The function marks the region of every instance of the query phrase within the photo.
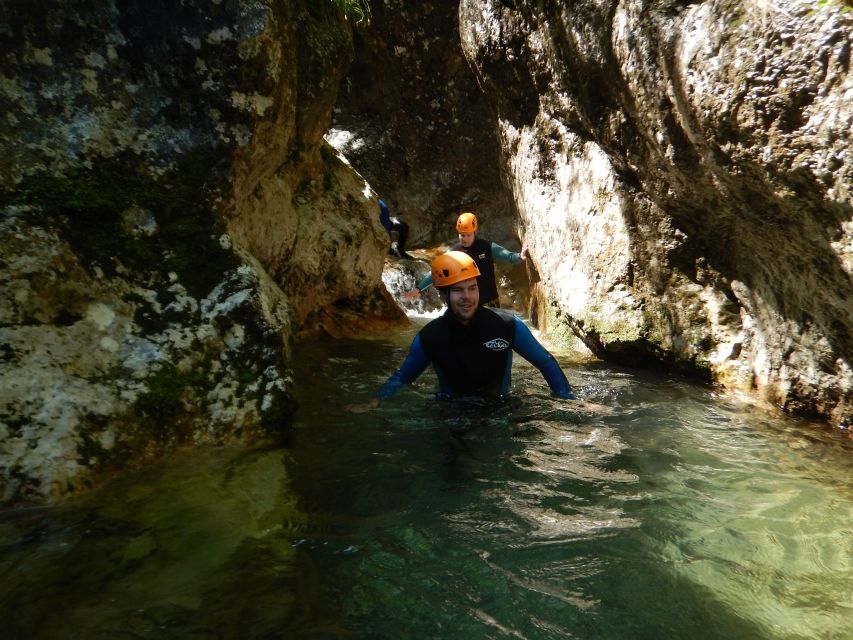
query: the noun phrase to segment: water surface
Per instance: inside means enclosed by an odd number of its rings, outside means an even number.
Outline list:
[[[373,340],[328,341],[300,346],[296,353],[301,405],[290,446],[243,452],[225,450],[189,453],[82,502],[60,508],[5,513],[0,520],[0,614],[12,637],[29,638],[780,638],[849,639],[853,613],[853,446],[844,434],[727,402],[709,389],[664,376],[560,359],[579,395],[607,407],[609,412],[584,412],[571,402],[553,400],[537,371],[522,361],[515,362],[513,401],[476,407],[433,401],[431,374],[372,413],[348,414],[343,405],[364,400],[402,360],[415,327]]]

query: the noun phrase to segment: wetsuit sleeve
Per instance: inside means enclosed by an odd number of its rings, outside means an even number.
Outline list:
[[[412,383],[426,368],[429,363],[429,359],[423,349],[419,335],[414,338],[406,358],[402,366],[392,374],[379,390],[374,395],[378,398],[387,398],[393,396],[403,386]]]
[[[380,199],[379,202],[380,214],[379,219],[382,225],[389,233],[393,230],[393,226],[390,217],[389,209],[388,208],[384,201]]]
[[[536,339],[520,318],[515,317],[515,342],[512,348],[525,359],[538,368],[549,385],[553,395],[567,399],[577,399],[564,373],[555,359]]]
[[[420,291],[424,291],[427,288],[433,284],[432,274],[430,273],[419,282],[416,286]]]
[[[513,264],[517,264],[521,261],[521,257],[520,253],[512,252],[497,243],[492,242],[491,247],[492,258]]]

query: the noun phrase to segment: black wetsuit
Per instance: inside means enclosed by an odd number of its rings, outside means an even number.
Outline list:
[[[384,201],[379,199],[380,212],[379,220],[388,233],[392,241],[389,254],[398,256],[398,257],[411,259],[412,257],[405,251],[409,230],[408,224],[396,217],[391,217],[387,206]],[[394,235],[396,232],[396,244],[394,241]]]
[[[535,338],[520,318],[508,311],[480,307],[469,325],[460,324],[448,311],[425,326],[414,339],[403,364],[386,382],[375,395],[380,398],[393,396],[400,387],[411,383],[432,363],[439,381],[439,393],[446,397],[471,396],[498,396],[510,392],[512,352],[516,352],[540,370],[554,395],[563,398],[575,398],[567,379],[556,360]]]
[[[504,375],[508,375],[511,350],[515,340],[515,329],[514,314],[506,311],[478,311],[470,325],[462,325],[447,313],[425,326],[420,335],[421,344],[428,358],[434,365],[441,381],[456,394],[488,396],[500,394]]]
[[[476,238],[470,248],[465,248],[459,243],[453,246],[453,250],[460,250],[468,254],[477,264],[481,274],[477,279],[479,291],[479,306],[499,307],[499,298],[496,285],[494,259],[512,264],[518,264],[522,259],[520,253],[512,252],[493,242]],[[422,292],[433,283],[432,274],[428,273],[416,286],[418,290]]]
[[[460,243],[455,244],[451,249],[464,252],[474,260],[481,274],[477,278],[479,292],[480,306],[491,305],[497,306],[499,297],[496,284],[495,269],[492,251],[492,241],[476,237],[470,247],[466,247]]]

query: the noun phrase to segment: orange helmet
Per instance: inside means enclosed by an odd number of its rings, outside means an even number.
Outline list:
[[[460,214],[457,219],[456,226],[457,231],[461,233],[476,233],[478,226],[477,217],[472,213],[466,212]]]
[[[454,284],[480,275],[479,269],[474,261],[468,254],[461,251],[450,251],[435,258],[431,264],[433,283],[437,288],[449,286]]]

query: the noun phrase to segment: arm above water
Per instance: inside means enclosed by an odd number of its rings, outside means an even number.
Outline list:
[[[427,288],[433,284],[433,281],[431,273],[426,276],[417,284],[415,288],[411,290],[404,293],[405,298],[411,299],[419,297],[422,292]]]
[[[410,384],[424,371],[429,363],[429,360],[421,345],[419,334],[414,339],[409,349],[409,351],[401,367],[393,373],[378,391],[373,396],[378,399],[392,397],[402,386]]]
[[[566,399],[577,399],[564,373],[556,360],[536,339],[521,319],[516,316],[515,321],[516,332],[514,350],[525,359],[538,368],[547,382],[554,396]]]
[[[416,336],[411,345],[408,353],[401,367],[395,371],[367,403],[345,405],[346,410],[353,413],[363,413],[375,409],[379,406],[381,399],[392,397],[402,387],[414,381],[425,369],[429,361],[421,345],[420,338]]]
[[[520,253],[513,252],[496,243],[492,242],[491,247],[491,251],[493,258],[505,262],[512,264],[516,264],[525,259],[526,247],[523,247]]]

